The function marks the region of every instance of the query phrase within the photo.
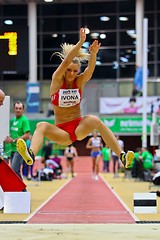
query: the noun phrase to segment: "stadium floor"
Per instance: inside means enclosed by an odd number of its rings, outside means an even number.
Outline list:
[[[124,239],[159,239],[160,231],[160,210],[159,197],[157,197],[157,214],[135,214],[138,221],[134,224],[89,224],[26,224],[29,217],[31,215],[52,195],[58,191],[71,179],[66,179],[54,180],[51,182],[47,182],[25,181],[27,185],[27,189],[31,194],[31,214],[5,214],[0,211],[0,236],[8,240],[12,239],[18,240],[22,238],[25,240],[31,239],[38,240],[42,239],[49,240],[54,238],[55,240],[64,239],[76,240],[87,239]],[[133,194],[136,192],[144,192],[156,191],[156,188],[149,189],[150,184],[147,182],[141,182],[128,178],[124,178],[124,174],[120,174],[119,178],[114,178],[112,173],[101,173],[102,178],[128,208],[133,212]],[[75,164],[75,170],[84,171],[88,174],[91,174],[90,170],[91,166],[89,157],[80,157]],[[80,163],[83,158],[85,158],[85,169]]]

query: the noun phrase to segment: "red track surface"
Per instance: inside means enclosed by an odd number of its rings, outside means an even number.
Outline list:
[[[135,223],[134,219],[108,187],[101,178],[97,181],[93,180],[91,176],[91,172],[92,171],[88,172],[88,166],[91,167],[89,158],[79,158],[74,169],[78,170],[79,168],[79,172],[76,177],[72,179],[69,183],[48,201],[27,223],[44,223],[42,224],[51,223]],[[84,164],[86,167],[84,172],[81,171]]]

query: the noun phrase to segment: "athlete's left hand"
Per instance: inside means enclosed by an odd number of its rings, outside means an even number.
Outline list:
[[[90,53],[92,54],[93,53],[97,54],[100,48],[101,44],[102,43],[98,43],[98,40],[94,40],[94,42],[90,45],[89,50]]]

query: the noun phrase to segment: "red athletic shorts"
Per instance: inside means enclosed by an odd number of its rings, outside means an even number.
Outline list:
[[[55,125],[57,126],[61,129],[69,133],[70,135],[70,137],[72,141],[73,142],[77,140],[75,133],[75,130],[79,124],[79,122],[83,119],[81,118],[77,118],[77,119],[67,122],[60,124]]]

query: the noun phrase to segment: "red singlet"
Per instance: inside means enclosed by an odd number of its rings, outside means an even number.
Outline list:
[[[77,86],[76,82],[74,81],[72,89],[68,89],[67,90],[65,80],[63,84],[57,92],[51,95],[51,100],[52,104],[57,106],[64,107],[69,107],[74,106],[80,103],[80,102],[82,98],[80,89]]]

